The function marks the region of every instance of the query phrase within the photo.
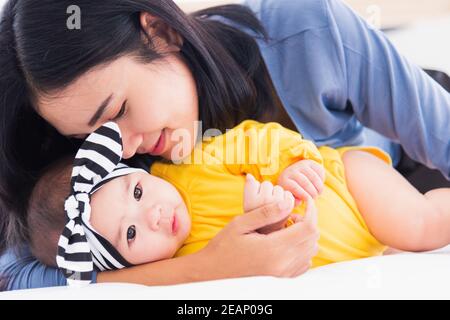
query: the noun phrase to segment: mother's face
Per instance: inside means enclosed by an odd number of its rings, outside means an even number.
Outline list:
[[[130,57],[122,57],[107,65],[99,67],[86,73],[71,85],[50,96],[39,98],[37,107],[39,114],[57,129],[62,135],[78,138],[83,138],[107,121],[115,121],[119,126],[122,132],[124,149],[123,158],[131,158],[135,153],[142,154],[160,155],[169,160],[177,160],[182,156],[172,155],[172,151],[179,150],[182,142],[184,157],[191,152],[197,135],[198,105],[198,98],[195,81],[189,69],[176,52],[168,55],[164,59],[148,64],[143,64]],[[184,138],[180,140],[180,131]],[[186,133],[189,133],[189,139],[186,139]]]

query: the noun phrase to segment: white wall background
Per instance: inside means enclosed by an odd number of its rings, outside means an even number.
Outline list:
[[[184,9],[188,11],[194,10],[199,8],[201,7],[205,7],[209,5],[214,5],[223,3],[228,2],[235,2],[238,0],[173,0],[178,4]],[[0,9],[6,1],[7,0],[0,0]],[[279,0],[282,1],[286,1],[284,0]]]
[[[380,24],[384,27],[392,27],[418,20],[419,19],[428,18],[428,19],[450,14],[450,0],[362,0],[343,0],[351,6],[361,15],[366,18],[373,14],[374,10],[379,12],[380,16]],[[241,0],[173,0],[177,3],[187,12],[196,10],[204,7],[233,2],[238,2]],[[0,7],[2,7],[6,0],[0,0]],[[296,0],[277,0],[280,1],[298,1]]]

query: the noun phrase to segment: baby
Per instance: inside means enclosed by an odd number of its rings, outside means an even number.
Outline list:
[[[246,121],[224,134],[198,144],[190,156],[179,164],[160,162],[153,164],[149,175],[146,171],[117,166],[121,156],[121,148],[113,162],[101,177],[79,179],[83,161],[91,157],[93,153],[79,151],[73,169],[70,159],[62,160],[48,169],[35,187],[29,204],[28,221],[32,251],[37,258],[48,265],[57,265],[70,272],[71,261],[90,261],[91,256],[96,267],[101,270],[125,267],[193,253],[204,247],[221,229],[235,217],[260,206],[273,202],[284,202],[287,211],[292,212],[291,219],[259,231],[269,233],[288,225],[305,213],[305,202],[311,203],[312,197],[318,209],[319,251],[313,260],[313,267],[335,262],[379,255],[389,246],[402,250],[418,251],[435,249],[450,244],[450,191],[446,189],[434,190],[424,195],[418,192],[391,167],[389,157],[377,148],[348,148],[334,149],[327,147],[316,148],[311,142],[303,140],[300,134],[273,123],[264,124],[253,121]],[[118,125],[108,123],[89,136],[86,143],[106,126],[118,131]],[[105,156],[109,151],[102,147],[93,152]],[[77,248],[86,243],[90,244],[88,249]],[[94,145],[100,145],[106,139],[99,139]],[[69,222],[63,213],[64,203]],[[81,258],[80,252],[89,253]],[[55,260],[56,247],[59,260]],[[69,184],[71,170],[73,181]],[[73,195],[64,202],[68,194]]]

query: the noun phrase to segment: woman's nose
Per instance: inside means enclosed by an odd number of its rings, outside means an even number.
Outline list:
[[[143,140],[142,135],[138,134],[123,134],[122,138],[123,146],[123,157],[124,159],[128,159],[134,156],[136,153]]]
[[[158,205],[154,205],[149,209],[145,210],[143,214],[146,222],[150,229],[154,231],[158,231],[160,226],[161,215],[162,207]]]

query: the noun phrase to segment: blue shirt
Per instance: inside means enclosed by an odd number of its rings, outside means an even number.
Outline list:
[[[395,163],[399,160],[400,142],[410,157],[432,168],[437,168],[448,178],[450,173],[450,128],[444,119],[450,119],[450,94],[421,70],[399,54],[382,32],[373,29],[344,4],[337,0],[244,0],[243,3],[249,6],[263,23],[272,39],[268,44],[258,40],[261,51],[283,104],[298,129],[306,138],[314,141],[319,145],[330,145],[334,147],[349,145],[373,145],[381,147],[390,153]],[[9,289],[64,285],[65,280],[62,274],[54,268],[45,267],[30,256],[29,251],[25,250],[19,258],[10,251],[0,258],[0,270],[10,276]],[[225,19],[218,18],[233,25]]]
[[[263,23],[272,39],[268,44],[260,40],[258,42],[278,93],[288,113],[298,129],[306,139],[314,140],[318,145],[329,145],[335,147],[351,145],[369,145],[378,146],[389,152],[395,165],[400,159],[400,143],[411,158],[433,168],[439,169],[446,177],[450,179],[450,128],[445,121],[450,118],[450,94],[420,68],[410,62],[397,51],[382,32],[370,26],[340,0],[243,0],[244,4],[249,5]]]
[[[32,256],[28,247],[23,247],[16,252],[10,249],[0,257],[0,269],[2,274],[6,275],[7,290],[45,287],[52,286],[61,286],[66,285],[66,280],[62,273],[56,268],[45,266]],[[97,273],[94,270],[93,275],[92,282],[96,282],[96,277]]]

